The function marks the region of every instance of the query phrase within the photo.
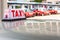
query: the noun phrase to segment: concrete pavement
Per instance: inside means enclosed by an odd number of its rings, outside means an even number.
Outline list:
[[[5,30],[15,32],[21,33],[19,32],[26,33],[24,32],[34,34],[44,35],[42,34],[47,35],[55,35],[60,36],[60,21],[45,21],[37,20],[39,21],[33,20],[21,20],[23,21],[19,21],[7,22],[2,22],[1,25],[0,25],[2,30],[4,29]],[[2,32],[3,32],[4,31],[2,31]]]
[[[8,31],[4,33],[0,33],[0,40],[60,40],[60,37],[59,36],[55,36],[43,35],[35,34],[23,33],[18,33],[10,31],[8,33]]]

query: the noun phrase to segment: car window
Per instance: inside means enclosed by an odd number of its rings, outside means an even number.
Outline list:
[[[60,10],[60,6],[58,6],[57,9]]]
[[[28,6],[25,6],[25,8],[28,8]]]
[[[50,10],[54,10],[54,7],[51,6],[47,9]]]
[[[46,8],[44,8],[40,7],[41,8],[37,8],[39,9],[37,10],[46,11]]]

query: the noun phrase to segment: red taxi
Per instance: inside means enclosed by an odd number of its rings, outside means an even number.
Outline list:
[[[57,11],[55,10],[48,10],[49,13],[53,14],[57,14]]]
[[[35,16],[34,15],[34,12],[28,11],[26,12],[25,13],[26,18],[31,17]]]
[[[38,10],[34,10],[35,14],[35,15],[40,16],[45,15],[49,15],[49,12],[40,10],[36,9]]]

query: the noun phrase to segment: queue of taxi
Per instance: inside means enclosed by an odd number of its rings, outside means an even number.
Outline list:
[[[58,13],[57,10],[53,10],[53,9],[46,10],[46,8],[39,8],[41,9],[36,9],[32,11],[29,10],[28,12],[25,12],[25,16],[28,17],[40,16],[50,15],[53,14],[57,14]]]
[[[47,6],[45,7],[40,7],[31,11],[32,10],[28,10],[28,12],[25,12],[25,16],[28,17],[40,16],[50,15],[54,14],[58,14],[59,12],[60,11],[56,10],[56,7],[52,6],[48,6],[50,7]],[[46,5],[42,5],[44,6]]]

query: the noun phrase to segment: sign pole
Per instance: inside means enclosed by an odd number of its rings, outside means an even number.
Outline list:
[[[4,10],[8,9],[7,8],[7,0],[0,0],[0,19],[2,19],[3,18]]]
[[[2,5],[1,1],[3,0],[0,0],[0,20],[1,18],[2,8],[1,4]]]

